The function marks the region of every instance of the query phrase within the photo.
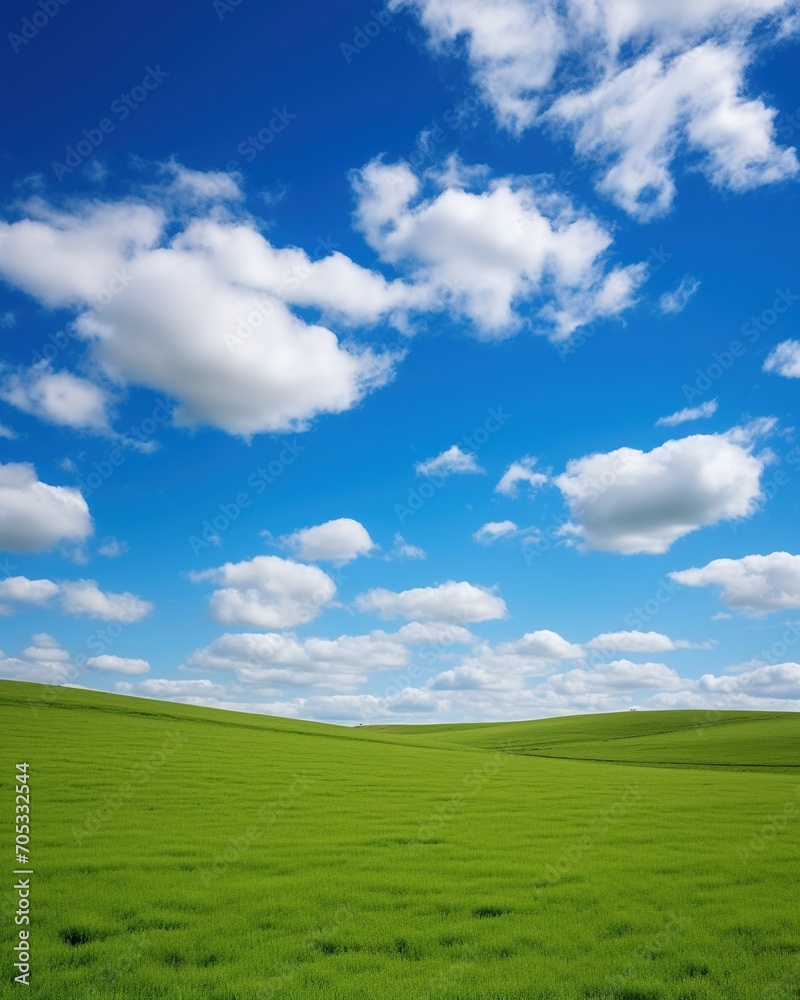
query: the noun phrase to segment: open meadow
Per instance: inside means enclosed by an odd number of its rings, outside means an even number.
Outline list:
[[[378,1000],[398,998],[457,1000],[786,1000],[800,995],[800,714],[759,712],[642,712],[499,724],[349,728],[207,709],[80,690],[0,681],[0,791],[3,855],[3,998],[24,995],[12,978],[14,765],[28,762],[31,800],[31,985],[25,994],[36,1000]]]

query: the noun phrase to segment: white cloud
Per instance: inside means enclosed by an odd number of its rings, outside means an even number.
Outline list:
[[[774,112],[760,100],[749,100],[743,96],[747,54],[738,47],[706,42],[676,56],[653,51],[608,77],[588,92],[567,94],[554,104],[549,114],[574,130],[577,153],[599,161],[605,169],[597,187],[641,222],[658,217],[669,211],[676,190],[670,167],[680,152],[686,152],[714,186],[738,192],[789,178],[799,171],[794,149],[781,149],[775,145]]]
[[[671,690],[680,686],[681,680],[677,672],[661,663],[645,663],[639,664],[623,659],[602,664],[592,669],[578,668],[550,677],[546,684],[546,688],[555,692],[572,697],[580,697],[592,691],[605,691],[618,689],[635,690],[650,688]]]
[[[620,651],[627,653],[642,653],[661,652],[687,648],[696,648],[689,642],[685,640],[673,640],[669,636],[652,631],[646,633],[635,630],[599,634],[586,643],[587,649]]]
[[[264,683],[327,688],[337,690],[352,690],[367,679],[370,671],[402,669],[409,662],[409,654],[404,645],[381,632],[358,636],[340,636],[335,639],[312,637],[301,641],[292,633],[251,633],[225,634],[203,649],[195,651],[187,660],[187,666],[194,669],[232,671],[241,683],[251,684]]]
[[[415,472],[419,475],[443,478],[455,474],[481,474],[486,472],[477,462],[474,454],[465,452],[457,445],[453,445],[437,456],[425,460],[415,465]]]
[[[39,200],[27,203],[22,221],[0,225],[0,275],[49,306],[73,308],[79,337],[88,343],[90,358],[114,381],[147,386],[179,400],[173,419],[181,425],[209,424],[238,435],[304,429],[317,414],[344,412],[390,378],[398,357],[352,342],[342,343],[328,327],[303,319],[291,309],[309,307],[350,324],[374,324],[407,307],[414,295],[402,282],[389,282],[337,252],[315,261],[300,249],[272,247],[247,216],[238,221],[210,216],[185,224],[180,201],[162,189],[162,210],[132,202],[75,204],[69,212],[59,212]],[[188,183],[189,172],[177,176]],[[192,171],[190,188],[198,178]]]
[[[412,7],[427,30],[433,49],[464,51],[478,89],[502,126],[517,134],[534,125],[571,133],[577,153],[594,161],[600,172],[598,188],[639,219],[651,218],[668,210],[674,197],[674,165],[679,155],[688,155],[688,169],[700,169],[714,185],[738,191],[795,176],[798,166],[794,149],[782,149],[776,144],[775,111],[758,98],[748,97],[745,75],[757,51],[791,34],[792,0],[745,0],[734,7],[722,0],[657,4],[626,0],[604,0],[600,2],[536,0],[393,0],[391,7]]]
[[[489,589],[466,582],[449,581],[438,586],[411,589],[397,593],[381,588],[374,589],[358,596],[354,604],[361,612],[374,613],[385,619],[401,617],[456,624],[502,619],[508,614],[504,601]]]
[[[723,558],[714,560],[705,566],[670,573],[671,579],[685,586],[699,587],[714,585],[722,589],[721,598],[728,607],[758,614],[785,609],[800,608],[800,556],[780,551],[765,555],[750,555],[737,559]]]
[[[141,204],[118,203],[114,204],[88,203],[73,212],[60,212],[37,198],[26,204],[26,218],[11,224],[0,221],[0,271],[7,280],[50,307],[82,306],[98,303],[98,298],[115,276],[119,282],[128,281],[128,265],[133,256],[156,245],[165,222],[161,211]]]
[[[108,593],[100,591],[95,580],[79,580],[62,583],[60,597],[63,609],[69,614],[85,616],[106,621],[115,621],[128,624],[138,622],[152,612],[154,605],[129,592],[119,593]]]
[[[18,436],[14,430],[6,425],[0,422],[0,438],[8,440],[16,440]]]
[[[33,636],[33,645],[27,648],[18,657],[8,657],[0,650],[0,676],[10,679],[49,684],[61,684],[73,679],[77,669],[69,663],[69,655],[52,636],[46,633],[39,633]]]
[[[224,685],[217,684],[207,679],[185,680],[173,680],[157,678],[149,678],[137,683],[136,688],[128,682],[117,682],[116,689],[121,692],[128,694],[134,693],[144,696],[162,699],[177,699],[189,701],[194,699],[224,696],[229,693]]]
[[[109,428],[109,396],[104,389],[92,382],[66,371],[54,372],[49,362],[42,361],[29,368],[5,374],[0,383],[0,398],[18,409],[51,423],[76,429],[86,429],[105,433]]]
[[[149,671],[150,665],[145,659],[127,658],[109,654],[103,654],[98,656],[87,658],[86,665],[91,668],[102,671],[132,675],[139,675]]]
[[[39,606],[44,606],[59,590],[58,585],[49,579],[43,579],[31,580],[21,575],[0,580],[0,601],[9,601],[19,604],[27,604]]]
[[[550,630],[540,630],[524,634],[519,640],[497,644],[496,651],[500,656],[510,654],[555,662],[583,658],[585,654],[581,646],[569,642],[557,633]]]
[[[427,553],[420,547],[407,542],[400,533],[395,533],[393,541],[393,547],[387,555],[386,559],[396,559],[419,560],[427,558]]]
[[[445,671],[430,680],[429,685],[434,690],[483,690],[488,691],[523,690],[525,678],[549,674],[562,662],[585,659],[584,647],[569,642],[557,633],[550,630],[538,630],[524,635],[518,640],[500,643],[493,647],[487,643],[476,650],[456,667]]]
[[[682,312],[690,300],[700,287],[701,282],[690,274],[685,274],[677,287],[671,292],[667,292],[661,295],[658,301],[658,309],[665,314],[676,314]]]
[[[331,561],[337,564],[345,564],[363,555],[368,555],[376,546],[363,524],[351,518],[340,518],[311,527],[298,530],[282,539],[300,558],[310,561],[322,560]]]
[[[542,473],[533,471],[537,460],[534,456],[524,456],[518,461],[511,463],[496,486],[495,491],[511,497],[517,497],[520,483],[526,483],[531,494],[543,485],[548,482],[548,476]]]
[[[578,211],[564,196],[541,190],[541,184],[507,178],[496,179],[477,192],[451,186],[428,198],[422,195],[422,183],[404,163],[389,165],[375,159],[353,177],[358,198],[356,218],[360,229],[385,261],[407,268],[428,308],[442,308],[471,321],[482,336],[496,338],[514,333],[533,312],[523,307],[544,299],[545,303],[530,321],[536,330],[556,340],[566,340],[573,331],[599,317],[614,317],[633,304],[636,290],[645,277],[645,264],[610,268],[606,259],[613,237],[590,214]]]
[[[752,515],[761,499],[760,479],[768,457],[753,455],[754,438],[772,428],[774,422],[757,421],[745,428],[735,428],[726,434],[696,435],[669,441],[647,453],[627,447],[570,461],[565,472],[554,480],[561,492],[588,548],[626,553],[664,553],[678,539],[704,526]]]
[[[60,542],[81,542],[93,532],[93,524],[86,501],[79,490],[70,487],[52,486],[38,480],[34,466],[27,463],[12,463],[4,465],[0,464],[0,549],[15,552],[35,552],[50,549]]]
[[[47,633],[37,633],[32,636],[33,645],[23,650],[21,656],[27,660],[46,663],[55,662],[65,663],[69,661],[69,655],[55,638]]]
[[[448,646],[455,644],[469,644],[475,640],[474,635],[463,626],[433,622],[410,622],[398,629],[393,637],[404,644]]]
[[[726,675],[716,676],[707,674],[702,676],[697,685],[699,689],[714,694],[740,694],[757,698],[800,699],[800,663],[783,663],[772,665],[761,665],[752,670],[743,672],[734,676]]]
[[[775,346],[770,352],[764,363],[763,368],[764,372],[772,372],[788,378],[800,378],[800,341],[794,340],[786,340]]]
[[[201,171],[189,169],[172,159],[162,166],[163,173],[171,178],[170,192],[186,199],[191,203],[198,204],[222,201],[242,201],[244,195],[239,185],[238,175],[219,171]]]
[[[275,556],[257,556],[251,560],[237,563],[227,563],[220,567],[200,572],[193,572],[188,575],[195,583],[207,580],[225,585],[224,589],[214,591],[209,602],[209,611],[214,620],[227,625],[250,625],[265,628],[285,628],[312,621],[334,597],[337,590],[333,580],[318,567],[305,565]]]
[[[717,400],[714,399],[703,403],[695,407],[686,407],[667,416],[659,418],[656,422],[656,426],[664,426],[671,427],[679,425],[683,423],[712,416],[717,411],[718,405]]]
[[[511,520],[506,520],[498,522],[487,522],[472,535],[473,540],[481,544],[489,544],[498,539],[506,536],[517,534],[519,530],[518,526]]]
[[[117,558],[128,552],[129,548],[128,544],[124,541],[120,541],[113,536],[105,539],[99,547],[97,552],[102,556],[109,558]]]

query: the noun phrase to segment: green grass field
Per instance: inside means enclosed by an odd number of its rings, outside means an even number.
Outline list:
[[[800,715],[790,713],[644,712],[502,724],[345,728],[14,682],[0,682],[0,855],[3,859],[2,934],[3,975],[0,996],[55,1000],[191,1000],[375,1000],[407,998],[454,1000],[781,1000],[800,997]],[[14,767],[24,759],[31,767],[31,987],[14,984]]]

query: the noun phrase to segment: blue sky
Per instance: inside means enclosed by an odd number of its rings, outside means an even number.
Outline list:
[[[800,354],[797,265],[798,175],[797,14],[782,0],[666,4],[422,1],[384,6],[350,3],[269,11],[249,1],[120,8],[43,0],[6,13],[0,332],[0,675],[345,723],[524,718],[640,707],[800,709],[800,556],[796,547],[800,449],[795,430]]]

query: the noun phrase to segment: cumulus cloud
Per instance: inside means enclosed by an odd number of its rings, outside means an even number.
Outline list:
[[[519,640],[498,644],[495,651],[500,655],[511,654],[554,662],[583,658],[585,654],[581,646],[569,642],[557,633],[550,630],[539,630],[524,635]]]
[[[676,314],[682,312],[700,287],[701,282],[690,274],[684,275],[676,289],[661,295],[658,301],[658,308],[664,314]]]
[[[49,361],[42,361],[29,368],[6,373],[0,380],[0,398],[18,409],[51,423],[72,428],[104,432],[109,430],[109,395],[104,389],[92,382],[66,371],[54,371]]]
[[[454,668],[444,671],[430,680],[429,685],[434,690],[482,690],[487,691],[522,690],[527,677],[551,674],[563,662],[585,659],[585,650],[579,645],[571,643],[557,633],[544,629],[527,633],[517,640],[499,643],[495,646],[485,644],[477,649]]]
[[[128,544],[115,538],[113,535],[103,540],[98,549],[99,554],[107,558],[117,558],[128,552],[129,548]]]
[[[169,700],[178,699],[182,701],[191,702],[201,699],[227,697],[230,693],[224,685],[217,684],[207,679],[185,680],[174,680],[158,678],[149,678],[137,683],[135,687],[129,682],[118,682],[115,686],[118,692],[128,694],[135,693],[143,696]]]
[[[631,653],[645,653],[671,651],[677,649],[696,648],[693,644],[685,640],[673,640],[669,636],[652,631],[644,632],[633,630],[599,634],[586,643],[587,649],[617,651]]]
[[[225,588],[214,591],[209,602],[209,611],[213,619],[225,625],[250,625],[265,628],[287,628],[313,620],[333,598],[336,592],[334,581],[321,569],[274,556],[257,556],[251,560],[237,563],[227,563],[220,567],[188,574],[194,582],[208,581],[223,584]]]
[[[37,633],[32,636],[32,645],[24,650],[21,655],[26,659],[39,662],[67,662],[70,658],[68,653],[61,646],[58,640],[48,633]]]
[[[800,341],[794,340],[787,340],[778,344],[771,350],[764,363],[763,368],[764,372],[772,372],[788,378],[800,378]]]
[[[460,625],[446,624],[435,622],[410,622],[398,629],[396,633],[388,634],[393,638],[408,645],[427,645],[448,646],[454,644],[469,644],[475,640],[474,635],[467,629]]]
[[[674,581],[685,586],[698,587],[714,585],[721,589],[721,598],[727,606],[734,609],[758,614],[787,609],[800,608],[800,555],[793,555],[783,550],[766,555],[749,555],[739,559],[723,558],[717,559],[702,567],[672,572],[670,576]]]
[[[60,598],[62,608],[69,614],[109,621],[115,621],[127,624],[138,622],[153,611],[154,605],[129,592],[117,593],[104,592],[100,590],[96,581],[86,579],[61,583]]]
[[[684,151],[715,187],[739,192],[790,178],[799,171],[795,149],[782,149],[775,144],[774,111],[758,99],[748,100],[744,95],[748,54],[736,44],[720,45],[709,40],[676,56],[653,51],[608,77],[588,92],[564,95],[552,107],[551,116],[573,130],[577,152],[602,164],[598,189],[642,222],[666,214],[676,194],[671,164]]]
[[[454,445],[438,455],[415,464],[415,472],[419,475],[441,478],[456,474],[481,474],[486,472],[478,463],[473,453],[465,453],[458,445]]]
[[[163,174],[170,179],[169,192],[195,205],[211,202],[240,201],[245,197],[240,185],[238,175],[219,171],[199,171],[185,167],[173,158],[161,166]]]
[[[150,665],[146,660],[137,658],[129,658],[108,654],[104,654],[94,657],[87,658],[86,664],[89,668],[101,671],[131,675],[139,675],[149,671]]]
[[[337,252],[315,261],[300,249],[273,247],[248,217],[228,218],[195,206],[195,217],[186,222],[183,198],[174,199],[175,187],[160,191],[162,206],[154,207],[131,200],[112,203],[84,202],[63,213],[39,199],[27,203],[20,221],[0,224],[0,275],[49,307],[68,307],[76,313],[75,330],[88,346],[90,359],[114,381],[146,386],[177,399],[174,421],[183,425],[212,425],[236,435],[303,429],[317,414],[345,412],[391,377],[397,357],[339,337],[325,325],[301,318],[294,307],[314,309],[348,326],[374,324],[408,307],[412,294],[402,282],[389,282]],[[181,171],[173,179],[184,192],[202,185],[196,172]],[[82,405],[99,420],[99,410],[84,398]],[[31,392],[20,391],[20,398],[30,402]]]
[[[65,581],[58,583],[47,579],[31,580],[22,576],[6,578],[0,582],[0,601],[7,601],[11,604],[0,604],[0,614],[11,614],[22,605],[44,606],[58,594],[62,610],[69,614],[89,617],[107,621],[130,623],[138,621],[150,614],[155,606],[130,593],[103,593],[94,580]]]
[[[519,485],[523,483],[527,484],[529,493],[533,494],[538,488],[548,482],[548,476],[542,473],[533,470],[537,460],[534,456],[524,456],[518,461],[511,463],[506,470],[495,488],[496,492],[512,497],[517,497],[519,490]]]
[[[18,435],[16,433],[13,429],[2,423],[0,423],[0,438],[8,440],[16,440]]]
[[[394,534],[393,543],[393,547],[387,555],[386,559],[411,560],[419,560],[427,558],[427,553],[420,547],[407,542],[399,532]]]
[[[358,596],[355,601],[356,608],[363,612],[376,614],[385,619],[400,617],[456,624],[502,619],[508,614],[504,601],[491,590],[465,582],[449,581],[440,585],[394,592],[381,588],[376,588]]]
[[[0,549],[15,552],[35,552],[47,550],[62,542],[81,542],[93,532],[93,525],[87,504],[79,490],[70,487],[52,486],[38,480],[34,466],[28,463],[0,464]]]
[[[526,315],[535,329],[557,340],[567,339],[575,329],[598,318],[616,316],[634,304],[636,290],[645,278],[645,264],[612,267],[607,261],[612,235],[587,213],[579,211],[563,196],[540,189],[533,182],[500,178],[469,192],[464,183],[424,196],[422,182],[405,163],[389,164],[374,159],[353,177],[358,200],[356,219],[366,238],[385,261],[407,269],[428,308],[443,308],[470,321],[481,336],[494,339],[517,331]],[[544,297],[545,304],[535,314],[529,307]],[[455,184],[451,173],[439,184]]]
[[[382,633],[378,632],[369,635],[351,636],[344,635],[334,639],[312,637],[301,641],[293,633],[251,633],[225,634],[206,647],[194,652],[187,660],[187,667],[203,670],[232,671],[240,682],[248,684],[275,683],[339,690],[352,690],[366,680],[370,671],[400,669],[408,663],[409,655],[405,646]]]
[[[572,697],[580,697],[592,691],[600,690],[604,691],[617,689],[636,690],[648,688],[666,690],[674,689],[680,686],[681,680],[676,671],[661,663],[636,663],[623,659],[599,665],[591,669],[577,668],[548,678],[546,687],[555,692]]]
[[[726,434],[698,435],[669,441],[649,452],[626,448],[569,461],[565,472],[554,480],[563,495],[587,548],[626,553],[664,553],[678,539],[704,526],[752,515],[761,499],[761,476],[769,456],[753,454],[756,437],[771,430],[774,422],[757,421],[747,427],[736,428]]]
[[[705,402],[695,407],[687,407],[675,412],[670,415],[659,418],[656,422],[656,426],[664,426],[671,427],[679,425],[683,423],[710,417],[717,411],[718,405],[717,400],[713,399]]]
[[[746,75],[757,50],[780,40],[791,27],[793,0],[745,0],[734,7],[722,0],[664,5],[608,0],[588,5],[580,0],[559,4],[546,0],[393,0],[392,6],[413,8],[427,31],[434,50],[464,51],[478,90],[502,126],[517,134],[534,125],[570,135],[578,154],[594,163],[598,171],[598,189],[642,221],[667,212],[675,196],[675,165],[679,156],[687,158],[689,169],[702,171],[714,186],[738,192],[794,176],[799,168],[794,148],[782,148],[776,143],[775,109],[748,93]]]
[[[59,590],[58,585],[49,579],[43,579],[31,580],[21,575],[0,580],[0,602],[10,601],[12,605],[25,605],[44,606]],[[0,613],[12,614],[12,608],[4,604],[0,604]]]
[[[27,648],[17,657],[8,657],[0,650],[0,676],[9,679],[49,684],[60,684],[73,680],[77,670],[69,661],[69,655],[52,636],[46,633],[38,633],[33,636],[33,645]]]
[[[697,685],[698,689],[717,695],[743,695],[755,698],[772,698],[800,700],[800,664],[788,662],[774,665],[760,665],[753,669],[733,675],[703,675]]]
[[[472,535],[473,540],[481,544],[490,544],[500,538],[517,534],[519,530],[518,526],[511,520],[505,520],[498,522],[487,522]]]
[[[301,558],[310,561],[330,561],[340,565],[348,563],[360,556],[367,555],[377,547],[365,527],[358,521],[351,518],[339,518],[312,527],[301,529],[281,539]]]

